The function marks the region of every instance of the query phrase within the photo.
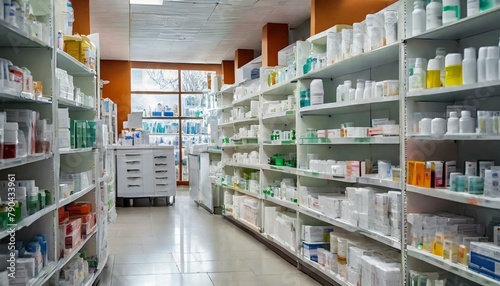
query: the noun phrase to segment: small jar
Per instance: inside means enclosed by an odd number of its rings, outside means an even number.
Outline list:
[[[18,141],[18,132],[19,130],[18,123],[16,123],[8,122],[4,124],[4,134],[5,132],[4,140],[2,148],[3,153],[2,155],[2,159],[9,159],[16,158],[17,154],[17,150],[19,142]]]
[[[377,98],[382,98],[384,93],[384,86],[383,82],[377,82],[375,86],[375,90],[374,97]]]
[[[373,84],[373,82],[371,81],[366,81],[365,83],[365,87],[363,97],[364,100],[372,98]]]
[[[365,85],[365,81],[361,79],[358,79],[357,82],[355,98],[355,100],[362,100],[364,95]]]

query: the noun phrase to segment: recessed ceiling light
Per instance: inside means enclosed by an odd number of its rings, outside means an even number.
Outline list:
[[[163,0],[130,0],[130,4],[133,5],[163,5]]]

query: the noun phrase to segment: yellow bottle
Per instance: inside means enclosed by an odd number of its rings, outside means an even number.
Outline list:
[[[451,53],[453,54],[448,54],[445,59],[445,86],[449,86],[462,85],[462,58],[461,54],[457,53]]]
[[[428,64],[427,73],[427,79],[426,88],[436,88],[441,87],[441,80],[440,75],[441,73],[439,64],[439,60],[435,59],[430,59]]]

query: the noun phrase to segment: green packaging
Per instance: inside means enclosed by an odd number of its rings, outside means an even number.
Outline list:
[[[75,149],[76,147],[76,140],[75,142],[76,134],[76,122],[75,120],[71,120],[70,123],[70,139],[71,149]]]

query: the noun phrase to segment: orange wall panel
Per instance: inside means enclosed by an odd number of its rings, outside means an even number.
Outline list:
[[[118,129],[121,133],[123,122],[127,120],[127,116],[131,111],[131,64],[127,61],[119,61],[101,60],[101,80],[110,80],[110,84],[104,85],[103,90],[102,98],[108,98],[117,104],[118,114]]]
[[[72,2],[72,6],[74,10],[75,14],[75,21],[73,24],[73,34],[79,34],[86,35],[90,34],[90,7],[89,0],[77,0]]]
[[[262,67],[277,66],[278,64],[278,52],[282,49],[288,46],[289,42],[289,33],[288,24],[268,23],[263,27],[262,34]]]
[[[338,24],[345,24],[352,25],[353,23],[363,21],[366,17],[366,15],[377,12],[395,2],[397,0],[373,0],[369,1],[363,0],[311,0],[311,35],[314,35],[326,30],[331,27]]]
[[[235,82],[235,62],[226,60],[227,61],[222,61],[222,78],[223,84],[234,84]]]

